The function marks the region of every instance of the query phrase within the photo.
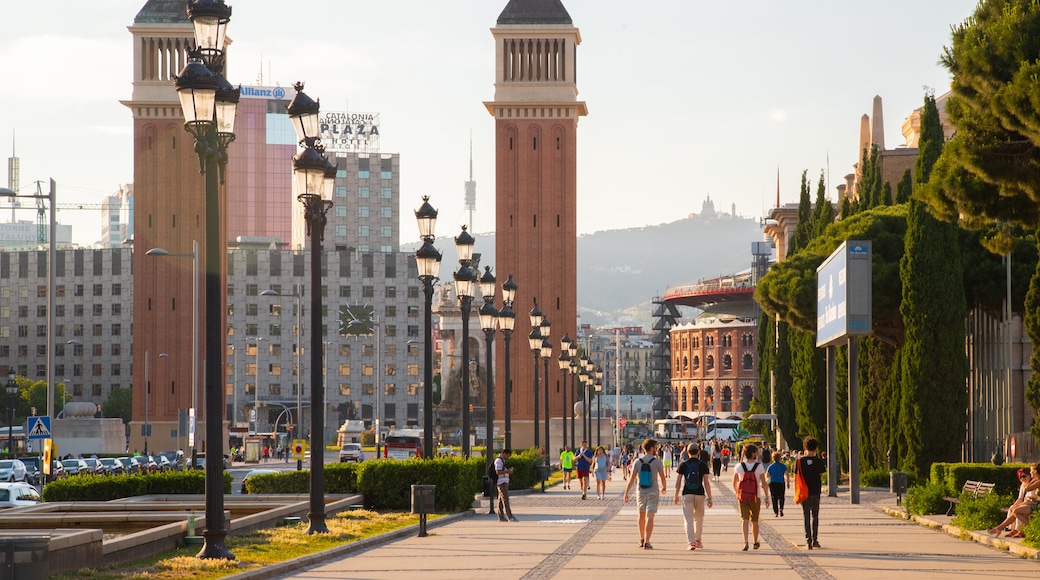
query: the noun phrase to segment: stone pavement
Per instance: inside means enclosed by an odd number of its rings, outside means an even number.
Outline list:
[[[297,562],[289,574],[264,576],[300,580],[326,580],[354,578],[493,579],[550,578],[645,578],[687,570],[715,578],[757,577],[778,580],[802,578],[851,580],[887,578],[1023,578],[1040,576],[1040,563],[889,515],[880,508],[895,505],[894,497],[886,491],[862,490],[860,505],[850,505],[846,489],[836,498],[823,498],[819,539],[822,549],[805,550],[801,509],[789,499],[785,518],[774,517],[770,508],[762,510],[761,549],[742,552],[742,537],[729,473],[712,486],[717,505],[705,513],[704,548],[688,552],[680,507],[672,504],[674,476],[670,477],[656,520],[652,540],[655,550],[639,549],[634,500],[625,505],[621,498],[625,482],[619,477],[608,483],[608,499],[598,501],[592,493],[584,502],[576,489],[549,488],[547,492],[513,496],[512,506],[519,523],[502,523],[487,514],[487,500],[472,516],[452,518],[429,530],[428,538],[398,535],[397,539],[376,542],[324,563]]]

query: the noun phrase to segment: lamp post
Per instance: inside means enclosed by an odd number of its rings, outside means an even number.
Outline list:
[[[462,456],[468,459],[470,455],[469,433],[470,427],[470,378],[465,366],[470,359],[469,350],[469,320],[476,278],[476,272],[471,268],[473,248],[475,241],[472,235],[467,232],[467,228],[463,224],[461,233],[455,238],[455,242],[460,264],[460,268],[454,274],[457,295],[460,307],[462,328],[462,399],[461,403],[462,421]]]
[[[572,450],[576,448],[575,443],[576,432],[575,425],[575,415],[573,407],[576,403],[577,395],[577,389],[576,389],[579,359],[577,355],[578,349],[577,338],[570,343],[568,347],[569,365],[571,377],[571,400],[574,401],[571,406],[567,411],[569,415],[570,428],[571,434],[570,445]]]
[[[533,420],[534,446],[541,449],[539,442],[539,415],[540,411],[539,406],[539,383],[538,360],[541,348],[542,336],[540,331],[540,327],[543,317],[541,310],[537,307],[537,299],[534,299],[534,306],[529,314],[532,330],[529,336],[529,346],[534,358],[533,404]]]
[[[227,159],[227,147],[234,138],[234,125],[240,90],[233,87],[223,76],[226,29],[232,10],[221,0],[187,0],[187,16],[194,26],[196,45],[175,83],[185,118],[185,129],[195,137],[195,147],[205,179],[206,281],[206,405],[206,437],[210,460],[205,463],[206,519],[205,543],[197,557],[235,559],[224,543],[227,533],[224,511],[222,455],[224,444],[219,410],[222,406],[223,392],[224,349],[223,324],[226,319],[221,300],[225,287],[221,274],[221,260],[226,251],[226,241],[221,238],[221,218],[218,176],[222,178]]]
[[[492,353],[494,337],[497,325],[498,311],[494,305],[496,289],[496,278],[491,272],[490,266],[485,266],[485,271],[480,280],[481,293],[484,303],[479,310],[479,316],[480,324],[485,336],[485,370],[486,380],[485,437],[485,473],[489,472],[494,462],[493,453],[495,407],[494,374],[492,366]],[[489,481],[489,512],[492,516],[495,512],[494,499],[496,489],[494,483]]]
[[[563,400],[562,405],[563,412],[561,416],[562,430],[562,443],[565,447],[568,441],[567,432],[567,416],[568,412],[567,393],[567,374],[570,367],[569,346],[570,340],[569,335],[565,335],[561,342],[561,351],[558,360],[558,364],[561,371]]]
[[[229,418],[230,425],[233,427],[237,427],[237,418],[238,412],[237,401],[237,372],[238,368],[237,366],[238,352],[234,344],[228,345],[232,352],[232,369],[233,373],[232,388],[232,404],[231,415]]]
[[[295,434],[296,438],[302,438],[302,375],[301,354],[302,346],[301,339],[303,330],[301,321],[302,305],[302,296],[297,292],[290,294],[281,294],[271,288],[260,293],[261,296],[289,297],[296,299],[296,370],[297,386],[296,390],[297,398],[297,404],[295,426]],[[297,471],[302,470],[302,458],[297,460]],[[315,411],[314,407],[312,402],[312,415]]]
[[[198,391],[199,361],[199,255],[198,241],[192,240],[192,253],[173,254],[162,248],[152,248],[145,253],[149,256],[160,256],[192,258],[192,349],[192,407],[197,417],[198,403],[197,399]],[[197,446],[193,443],[191,447],[191,465],[193,469],[197,466]],[[207,339],[209,339],[209,328],[207,328]]]
[[[260,418],[258,400],[258,395],[260,384],[260,371],[261,367],[260,362],[260,343],[266,339],[262,337],[255,337],[256,345],[256,354],[255,352],[256,362],[254,392],[254,403],[252,411],[253,417],[253,431],[254,435],[259,435],[259,422]]]
[[[48,258],[47,321],[46,371],[47,387],[47,404],[46,413],[48,417],[54,417],[55,394],[54,387],[54,370],[55,366],[54,355],[54,346],[51,341],[55,335],[54,313],[55,309],[56,277],[56,241],[57,229],[55,209],[56,205],[56,184],[53,178],[49,180],[49,191],[47,195],[19,195],[13,190],[6,188],[0,188],[0,197],[25,198],[40,200],[48,200],[49,213],[48,248]]]
[[[503,389],[504,395],[504,415],[505,427],[504,448],[512,449],[511,434],[511,410],[512,388],[510,362],[510,344],[511,336],[515,326],[515,313],[512,308],[517,288],[517,284],[513,280],[513,276],[509,273],[508,278],[502,287],[503,297],[503,308],[499,311],[498,320],[499,326],[503,333],[504,339],[504,368],[505,384]]]
[[[12,458],[14,453],[13,438],[13,426],[15,414],[15,397],[18,391],[18,387],[16,381],[16,374],[13,368],[11,368],[8,375],[9,379],[6,385],[6,389],[8,396],[9,423],[8,434],[8,456]]]
[[[323,406],[321,355],[322,334],[321,255],[327,213],[334,203],[325,197],[332,194],[332,187],[325,187],[330,174],[333,180],[335,174],[319,143],[318,128],[319,104],[303,93],[304,83],[295,83],[296,94],[286,109],[293,124],[298,142],[304,148],[293,159],[293,189],[303,206],[307,234],[311,240],[311,342],[310,346],[311,366],[311,444],[310,505],[308,534],[329,532],[325,520],[324,487],[324,415],[312,411]]]
[[[596,370],[595,388],[597,399],[597,411],[596,436],[597,444],[602,445],[601,425],[602,413],[602,396],[603,386],[601,378],[603,372],[600,368]]]
[[[432,301],[434,284],[438,281],[438,275],[442,255],[433,244],[435,240],[435,225],[438,211],[428,203],[429,196],[424,196],[422,205],[414,212],[423,244],[415,253],[418,276],[423,285],[424,299],[424,389],[423,398],[424,402],[423,421],[423,453],[426,458],[434,458],[433,441],[433,352]]]
[[[551,325],[548,319],[543,317],[543,320],[540,326],[540,331],[543,337],[542,343],[540,349],[540,353],[543,360],[544,370],[544,407],[545,411],[544,422],[544,435],[546,466],[550,465],[552,452],[550,445],[550,426],[551,422],[549,394],[550,390],[549,385],[549,377],[548,364],[553,352],[551,340],[549,340]],[[537,367],[535,370],[537,374]]]
[[[588,418],[591,416],[587,385],[588,374],[590,366],[590,360],[586,351],[580,356],[578,365],[579,377],[581,385],[580,393],[583,404],[582,426],[583,432],[583,440],[589,441],[589,435]]]
[[[148,439],[150,435],[149,414],[150,376],[150,358],[169,358],[169,353],[161,353],[154,357],[150,356],[150,352],[146,350],[145,355],[145,378],[144,417],[143,433],[144,441],[144,454],[148,456]]]

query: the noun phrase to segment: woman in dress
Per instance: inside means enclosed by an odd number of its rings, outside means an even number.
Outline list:
[[[609,460],[603,446],[596,447],[594,459],[594,474],[596,481],[597,499],[605,499],[606,484],[609,474]]]
[[[1015,522],[1016,527],[1008,532],[1004,537],[1025,537],[1021,529],[1028,521],[1032,513],[1037,510],[1040,505],[1040,498],[1036,492],[1040,487],[1040,474],[1038,474],[1038,465],[1034,465],[1030,470],[1024,469],[1019,469],[1017,475],[1020,482],[1020,489],[1017,499],[1008,509],[1008,515],[1005,521],[986,531],[991,535],[997,536],[1008,526]]]

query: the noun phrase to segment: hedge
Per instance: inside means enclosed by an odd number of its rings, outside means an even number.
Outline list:
[[[205,474],[203,470],[189,470],[180,472],[160,472],[145,474],[129,474],[110,476],[73,476],[60,479],[46,485],[43,490],[43,501],[48,502],[73,501],[105,501],[127,497],[147,495],[192,494],[200,495],[205,493]],[[223,474],[224,484],[224,493],[231,493],[232,476],[226,470]]]
[[[996,484],[994,492],[1001,495],[1012,495],[1017,496],[1020,485],[1016,473],[1019,468],[1029,468],[1028,464],[1005,464],[998,466],[991,463],[933,463],[930,472],[930,482],[942,484],[949,495],[958,495],[966,481],[971,480]]]

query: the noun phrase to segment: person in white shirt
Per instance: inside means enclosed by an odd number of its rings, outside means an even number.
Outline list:
[[[509,499],[509,478],[514,469],[506,466],[506,462],[509,458],[511,454],[511,449],[505,448],[495,460],[495,470],[498,475],[497,484],[499,500],[498,501],[498,509],[499,521],[520,521],[512,515]]]
[[[753,533],[753,545],[756,550],[760,547],[759,536],[759,518],[761,506],[761,499],[768,487],[765,479],[766,469],[758,460],[758,447],[752,444],[747,444],[743,449],[744,461],[740,462],[735,470],[732,483],[735,494],[738,500],[744,541],[743,552],[749,549],[748,539],[749,523]]]

